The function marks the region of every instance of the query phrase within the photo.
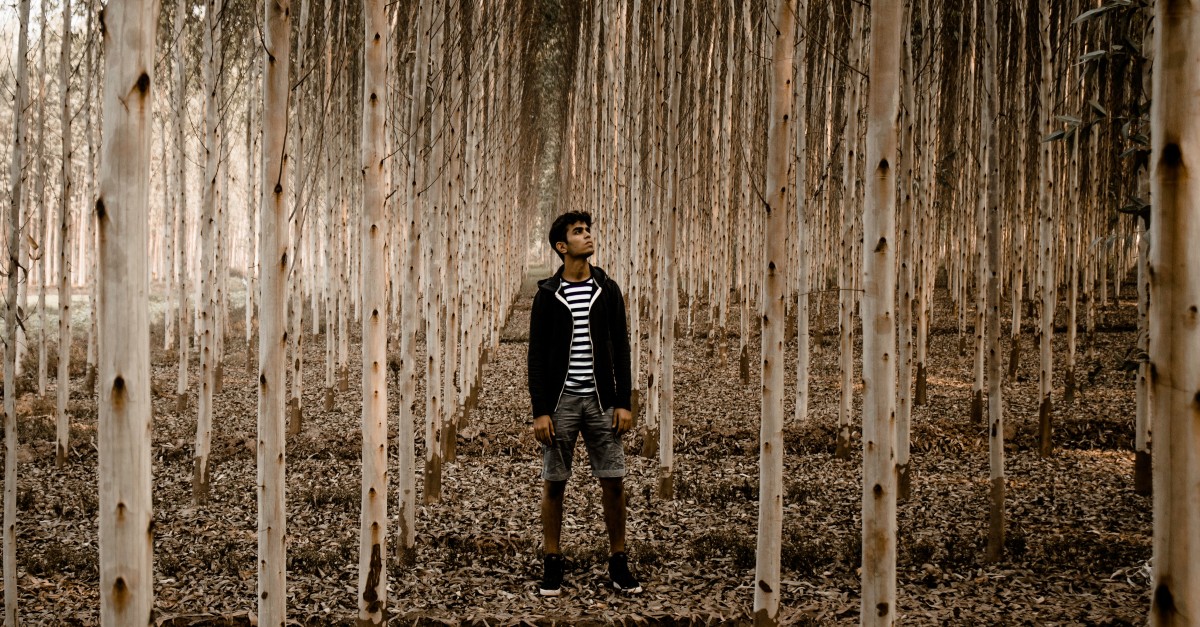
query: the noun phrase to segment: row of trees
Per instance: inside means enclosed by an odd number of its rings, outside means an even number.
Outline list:
[[[1149,41],[1150,7],[1138,2],[874,2],[783,0],[703,4],[668,0],[610,0],[557,7],[568,28],[542,22],[546,3],[364,2],[361,7],[323,1],[176,0],[171,12],[152,2],[113,3],[100,14],[93,3],[61,4],[59,240],[44,235],[50,214],[34,222],[27,174],[56,157],[29,158],[29,1],[21,0],[12,135],[5,360],[5,611],[15,623],[15,374],[29,268],[22,242],[37,243],[36,272],[58,277],[61,304],[73,285],[87,285],[97,297],[94,359],[101,402],[101,570],[105,622],[145,622],[150,606],[148,313],[150,276],[160,277],[174,304],[164,319],[164,344],[178,347],[180,399],[188,392],[189,344],[199,339],[199,381],[193,487],[198,503],[207,497],[213,396],[220,393],[233,268],[245,276],[247,352],[258,332],[260,557],[260,620],[279,625],[284,619],[284,432],[302,430],[303,337],[325,330],[325,403],[349,375],[350,319],[360,318],[363,337],[363,503],[359,619],[378,624],[386,607],[386,370],[396,368],[400,401],[396,560],[415,555],[415,416],[425,414],[424,500],[440,499],[441,464],[454,459],[455,430],[468,419],[481,371],[518,285],[530,239],[540,241],[549,209],[590,208],[610,235],[599,259],[627,286],[646,454],[659,458],[659,494],[673,492],[673,348],[676,335],[694,328],[706,302],[716,354],[736,353],[749,380],[751,329],[763,328],[763,411],[757,621],[777,622],[782,505],[783,345],[793,316],[799,354],[794,417],[807,418],[810,309],[821,321],[836,300],[841,364],[838,453],[850,456],[856,311],[863,319],[864,623],[895,619],[895,502],[908,491],[908,425],[913,405],[923,403],[934,283],[950,288],[961,347],[974,329],[973,418],[982,422],[985,383],[991,444],[992,526],[988,552],[996,559],[1003,545],[1004,493],[1000,344],[1002,305],[1010,311],[1009,378],[1018,371],[1025,304],[1035,304],[1043,454],[1051,454],[1055,391],[1050,346],[1057,319],[1065,317],[1068,349],[1061,400],[1073,398],[1080,282],[1088,336],[1134,264],[1149,356],[1139,363],[1138,470],[1148,485],[1150,428],[1168,443],[1154,462],[1156,521],[1177,531],[1156,533],[1155,615],[1164,624],[1186,617],[1199,596],[1187,539],[1194,522],[1194,438],[1184,423],[1195,361],[1183,354],[1195,305],[1187,177],[1197,117],[1188,89],[1195,90],[1196,18],[1188,3],[1161,2],[1173,19]],[[71,120],[82,114],[89,155],[74,155]],[[69,463],[68,419],[59,400],[59,463]],[[59,341],[58,398],[67,390],[69,343]],[[1154,112],[1142,75],[1165,56],[1172,61],[1155,78]],[[73,23],[90,43],[104,31],[104,48],[71,48]],[[93,115],[91,84],[104,86],[104,110]],[[35,116],[53,136],[55,119]],[[1147,220],[1151,187],[1158,214]],[[559,88],[565,107],[546,101]],[[1158,230],[1149,249],[1146,222]],[[1144,218],[1120,220],[1117,208]]]
[[[24,240],[45,248],[40,231],[30,226],[29,159],[23,153],[30,133],[26,63],[18,62],[8,237],[10,258],[6,348],[5,609],[9,625],[17,621],[15,540],[16,494],[15,368],[24,312],[17,302],[35,267],[59,273],[60,325],[68,325],[71,285],[88,285],[97,293],[98,378],[100,414],[102,617],[105,624],[145,623],[151,607],[149,301],[153,275],[173,302],[164,318],[164,345],[178,347],[180,412],[187,410],[189,345],[198,344],[198,400],[192,491],[198,504],[208,499],[214,396],[221,393],[221,371],[230,330],[230,274],[235,267],[245,276],[247,365],[257,362],[259,391],[260,617],[270,625],[285,622],[285,433],[301,431],[303,310],[311,305],[311,333],[325,332],[327,409],[339,380],[346,385],[352,316],[360,317],[363,336],[363,549],[359,618],[370,625],[383,622],[387,605],[387,374],[396,370],[400,398],[396,557],[410,563],[415,555],[415,420],[425,414],[425,501],[439,501],[441,464],[454,458],[455,430],[468,420],[488,352],[498,344],[500,328],[523,275],[528,220],[517,199],[530,184],[520,171],[532,161],[522,111],[526,19],[519,4],[365,2],[362,6],[300,0],[298,29],[287,1],[177,0],[169,12],[150,1],[61,7],[60,122],[39,116],[37,127],[62,133],[63,150],[40,161],[61,163],[59,264],[30,263],[19,257]],[[58,463],[69,463],[65,403],[69,390],[69,326],[60,326]],[[70,47],[77,13],[86,13],[87,41],[104,36],[104,47],[82,64]],[[82,159],[71,152],[72,120],[85,117],[88,139],[102,148]],[[21,7],[18,60],[28,57],[29,0]],[[102,76],[104,108],[95,116],[91,94],[74,90]],[[72,177],[99,170],[98,190],[74,190]],[[86,225],[95,225],[97,236],[67,239]],[[416,397],[419,371],[427,376],[425,399]],[[98,271],[85,275],[80,268],[95,261]],[[42,26],[42,49],[53,28]]]
[[[855,373],[853,339],[860,311],[863,337],[863,623],[891,623],[895,613],[895,501],[910,494],[909,427],[913,407],[926,401],[928,347],[935,283],[943,282],[951,295],[961,351],[973,329],[974,380],[968,419],[986,425],[990,438],[991,520],[987,555],[1000,560],[1004,537],[1004,408],[1001,377],[1018,378],[1026,315],[1035,317],[1041,455],[1052,455],[1055,401],[1072,403],[1077,392],[1078,328],[1085,327],[1084,359],[1091,359],[1104,306],[1121,297],[1126,276],[1137,266],[1140,350],[1129,351],[1138,373],[1136,488],[1149,493],[1151,415],[1159,433],[1183,408],[1150,412],[1154,337],[1175,337],[1146,322],[1154,292],[1147,233],[1152,177],[1150,67],[1165,44],[1153,42],[1151,24],[1186,13],[1180,4],[1141,2],[871,2],[696,3],[611,1],[585,5],[579,23],[558,177],[569,207],[592,210],[616,235],[600,259],[630,286],[635,343],[644,322],[651,343],[646,373],[647,454],[659,457],[661,496],[670,497],[672,468],[672,346],[675,336],[695,324],[700,302],[708,309],[714,351],[725,356],[727,339],[737,338],[744,381],[749,377],[748,339],[755,313],[762,327],[763,415],[757,620],[772,624],[777,613],[784,313],[793,315],[797,326],[796,421],[807,419],[810,307],[821,317],[836,292],[841,378],[837,455],[849,458]],[[1050,343],[1064,325],[1068,355],[1057,385]],[[1156,583],[1180,578],[1156,561]],[[728,329],[729,308],[740,307],[740,330]],[[1007,323],[1011,349],[1001,354],[1002,323]],[[1156,553],[1185,550],[1182,544],[1156,546]],[[691,304],[683,320],[680,298]]]

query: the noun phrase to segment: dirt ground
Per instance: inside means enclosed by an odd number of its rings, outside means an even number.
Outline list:
[[[442,502],[418,510],[416,566],[391,568],[389,606],[394,624],[742,624],[750,619],[757,511],[758,372],[742,385],[736,358],[721,361],[706,336],[707,307],[696,306],[697,323],[676,344],[676,499],[657,499],[658,460],[640,458],[641,435],[627,436],[630,554],[646,592],[630,598],[609,591],[605,570],[607,551],[597,487],[588,475],[582,446],[568,491],[563,545],[568,567],[563,597],[540,598],[539,451],[530,433],[524,361],[532,281],[528,281],[487,367],[478,408],[459,435],[456,461],[444,467]],[[986,428],[970,421],[972,359],[969,328],[964,353],[945,296],[939,292],[929,352],[929,403],[914,410],[912,433],[913,495],[898,507],[898,615],[903,624],[1142,625],[1148,610],[1152,501],[1133,492],[1134,381],[1122,365],[1135,339],[1132,303],[1105,309],[1093,359],[1084,359],[1085,336],[1080,333],[1080,392],[1074,404],[1055,408],[1055,455],[1045,460],[1037,456],[1037,362],[1028,326],[1017,380],[1005,380],[1009,531],[1001,563],[984,563],[989,488]],[[152,331],[154,393],[155,619],[158,625],[254,625],[257,551],[255,477],[256,385],[247,370],[240,310],[232,310],[222,392],[216,398],[211,502],[197,507],[191,498],[191,449],[195,428],[195,362],[188,411],[175,413],[176,354],[162,349],[161,322]],[[810,415],[803,423],[794,419],[795,341],[788,344],[782,616],[789,625],[858,624],[862,453],[856,428],[851,460],[834,459],[839,385],[833,295],[813,325],[827,329],[825,344],[813,333]],[[84,333],[77,324],[72,371],[72,463],[61,471],[54,465],[54,386],[39,400],[28,367],[19,401],[19,607],[24,624],[98,625],[96,399],[83,386]],[[304,431],[287,441],[288,509],[288,612],[295,625],[351,625],[356,611],[360,439],[359,338],[352,343],[350,389],[336,394],[334,410],[324,412],[324,338],[305,335]],[[395,467],[396,387],[391,380],[391,460]],[[1065,336],[1055,336],[1056,369],[1064,362]],[[757,336],[750,338],[750,355],[758,355]],[[1059,367],[1054,398],[1064,390]]]

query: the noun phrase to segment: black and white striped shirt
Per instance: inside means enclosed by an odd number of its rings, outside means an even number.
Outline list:
[[[586,396],[594,394],[596,390],[593,366],[593,350],[589,326],[589,312],[597,290],[594,280],[590,278],[583,282],[575,283],[563,280],[560,287],[560,295],[570,308],[574,324],[567,375],[563,393],[579,396]]]

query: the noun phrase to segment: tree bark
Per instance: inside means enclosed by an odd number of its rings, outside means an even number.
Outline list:
[[[1155,4],[1155,67],[1151,105],[1151,179],[1154,213],[1151,221],[1150,282],[1150,394],[1154,436],[1158,443],[1153,468],[1153,518],[1154,522],[1151,626],[1193,625],[1200,612],[1200,499],[1196,499],[1200,478],[1200,361],[1194,349],[1200,345],[1197,311],[1200,305],[1200,248],[1196,244],[1200,239],[1200,185],[1190,173],[1200,152],[1200,101],[1195,96],[1200,90],[1200,8],[1194,1],[1160,0]]]
[[[1053,408],[1052,401],[1052,350],[1053,324],[1056,302],[1056,219],[1052,203],[1054,185],[1051,167],[1051,142],[1042,142],[1039,170],[1039,202],[1041,206],[1040,224],[1039,263],[1042,272],[1041,281],[1042,300],[1040,318],[1039,342],[1040,352],[1039,387],[1039,456],[1046,457],[1052,454],[1052,442],[1051,421]],[[1039,87],[1039,128],[1043,134],[1049,131],[1051,122],[1050,99],[1052,64],[1050,42],[1050,0],[1040,0],[1039,7],[1040,42],[1042,59],[1041,64],[1041,81]]]
[[[285,421],[286,367],[285,279],[289,264],[287,201],[289,197],[286,136],[288,122],[290,10],[290,0],[264,0],[265,47],[263,53],[264,126],[263,133],[262,201],[260,205],[260,273],[259,392],[257,461],[258,477],[258,602],[260,625],[282,626],[286,619],[286,598]]]
[[[223,65],[222,25],[225,0],[207,0],[205,35],[206,66],[205,79],[205,152],[206,156],[201,221],[202,257],[204,270],[201,275],[201,309],[200,384],[195,446],[193,458],[193,497],[196,504],[207,504],[210,478],[209,458],[211,446],[213,393],[216,384],[217,352],[217,308],[216,285],[218,278],[216,248],[219,194],[218,186],[221,175],[221,154],[223,146],[220,121],[220,75]]]
[[[789,199],[788,174],[791,153],[789,145],[793,95],[791,84],[794,60],[795,18],[794,0],[776,0],[772,17],[774,28],[768,117],[766,191],[766,262],[762,269],[765,289],[760,307],[762,312],[761,375],[762,380],[759,476],[759,505],[755,579],[754,616],[755,625],[778,625],[779,619],[781,542],[783,514],[783,447],[786,299],[790,295],[784,271],[787,266],[787,207]]]
[[[983,139],[987,146],[987,231],[986,235],[987,255],[986,259],[987,295],[987,366],[990,484],[990,519],[987,552],[988,560],[994,562],[999,560],[1003,552],[1005,533],[1005,487],[1003,406],[1001,393],[1000,312],[1000,242],[1001,238],[1000,201],[1000,143],[997,128],[999,114],[999,80],[997,24],[997,3],[985,1],[985,54],[983,75],[986,92],[983,120]]]
[[[71,295],[70,250],[71,202],[73,191],[73,152],[70,101],[70,89],[72,0],[63,0],[63,30],[59,70],[61,101],[61,119],[62,161],[60,171],[60,191],[58,242],[59,266],[58,298],[59,302],[58,356],[56,380],[56,465],[61,469],[67,464],[69,453],[69,417],[66,410],[70,393],[70,376],[69,372],[71,339]]]
[[[5,477],[4,486],[3,558],[5,602],[5,626],[14,627],[18,624],[18,600],[16,546],[17,459],[16,398],[15,375],[17,363],[17,350],[19,258],[22,236],[22,207],[26,142],[26,109],[28,98],[28,28],[30,8],[30,0],[20,0],[18,6],[19,19],[18,52],[15,60],[16,78],[13,120],[13,148],[11,153],[9,226],[4,351],[4,382]]]
[[[151,456],[151,392],[148,309],[149,293],[147,264],[152,95],[158,1],[111,3],[102,14],[105,68],[100,187],[95,206],[99,247],[98,253],[99,459],[99,531],[101,622],[107,625],[148,624],[153,602]]]
[[[871,173],[868,177],[863,227],[863,389],[863,541],[861,625],[893,625],[896,614],[896,463],[895,459],[896,367],[896,324],[893,312],[896,290],[895,251],[896,164],[903,17],[901,0],[876,0],[871,9],[870,85],[866,161]]]
[[[364,245],[362,257],[363,339],[362,360],[362,488],[360,533],[358,625],[384,625],[387,614],[387,571],[385,567],[387,524],[387,281],[386,271],[387,235],[384,207],[387,157],[385,108],[387,59],[389,55],[388,27],[384,0],[365,0],[363,8],[364,29],[361,170],[363,179],[362,238]]]

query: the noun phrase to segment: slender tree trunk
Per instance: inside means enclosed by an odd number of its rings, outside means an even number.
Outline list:
[[[222,146],[221,127],[219,123],[220,83],[219,75],[223,64],[222,26],[224,6],[223,0],[207,0],[205,35],[206,61],[205,88],[206,123],[205,144],[206,163],[202,203],[202,256],[204,270],[201,275],[201,311],[200,384],[195,445],[193,460],[193,499],[198,504],[207,503],[210,479],[209,457],[211,445],[213,411],[212,406],[216,376],[217,308],[216,285],[219,274],[216,266],[217,212]]]
[[[262,201],[260,205],[260,273],[259,392],[257,461],[258,475],[258,604],[260,625],[282,626],[286,619],[286,598],[285,421],[286,367],[285,280],[289,261],[287,202],[289,196],[286,139],[288,121],[290,12],[290,0],[264,0],[265,48],[263,52],[263,86],[264,100]]]
[[[385,565],[387,530],[386,494],[387,490],[387,279],[386,275],[387,233],[384,208],[386,155],[385,136],[387,131],[385,117],[386,67],[389,54],[388,29],[384,0],[366,0],[363,9],[364,28],[361,170],[363,178],[362,255],[363,340],[362,361],[362,489],[360,535],[358,625],[384,625],[387,613],[387,572]]]
[[[405,284],[401,291],[400,380],[399,390],[398,469],[399,514],[396,546],[398,564],[410,565],[416,562],[415,518],[416,508],[415,467],[416,463],[415,432],[417,398],[417,362],[416,337],[421,322],[418,299],[418,287],[422,248],[421,211],[418,185],[423,179],[424,160],[420,156],[426,106],[426,91],[429,54],[428,41],[423,35],[427,33],[432,19],[432,7],[423,2],[419,8],[409,121],[408,160],[410,167],[406,193],[405,214],[409,235],[405,243]]]
[[[1154,24],[1156,53],[1151,110],[1151,179],[1154,213],[1151,221],[1150,282],[1150,395],[1154,437],[1158,443],[1153,466],[1153,590],[1150,623],[1154,627],[1194,625],[1200,613],[1200,501],[1197,497],[1200,473],[1200,360],[1194,350],[1200,343],[1197,310],[1200,304],[1200,245],[1200,185],[1189,171],[1195,169],[1200,149],[1200,102],[1195,96],[1200,90],[1200,5],[1183,0],[1157,0]]]
[[[777,0],[771,17],[775,30],[772,55],[767,143],[766,202],[766,262],[763,267],[764,292],[761,307],[762,316],[761,373],[762,380],[759,479],[759,505],[755,581],[754,619],[756,625],[777,625],[779,621],[781,539],[783,515],[783,445],[786,302],[789,292],[785,275],[787,251],[786,243],[788,198],[795,190],[788,190],[790,119],[793,108],[793,91],[791,85],[794,58],[795,20],[795,0]]]
[[[153,553],[151,473],[151,391],[148,312],[149,290],[147,265],[151,121],[155,31],[158,20],[158,1],[110,3],[103,15],[105,69],[100,188],[95,205],[99,246],[98,346],[99,364],[99,528],[101,623],[106,625],[149,624],[153,599]]]
[[[1150,441],[1150,429],[1151,425],[1149,389],[1150,375],[1148,358],[1139,357],[1138,361],[1135,388],[1136,399],[1135,422],[1135,491],[1142,496],[1151,495],[1153,486]],[[1148,271],[1150,244],[1147,225],[1148,219],[1138,218],[1137,295],[1138,299],[1137,314],[1138,325],[1137,346],[1139,354],[1148,356],[1149,346],[1149,333],[1150,285]],[[1148,193],[1149,177],[1145,168],[1139,168],[1139,180]],[[1146,194],[1139,194],[1139,198],[1147,198]]]
[[[863,228],[863,389],[863,477],[862,586],[861,625],[892,625],[896,615],[896,462],[895,458],[896,368],[894,358],[896,347],[896,324],[893,312],[896,293],[895,239],[896,165],[903,14],[901,0],[876,0],[871,9],[870,87],[866,159],[869,170]]]
[[[1000,332],[1000,242],[1001,238],[1000,199],[1000,143],[997,127],[997,120],[1000,114],[997,21],[997,3],[985,1],[985,53],[983,74],[986,96],[983,100],[986,106],[983,116],[983,139],[988,148],[987,175],[987,232],[986,236],[987,318],[988,349],[987,356],[989,451],[991,495],[990,520],[987,553],[988,561],[999,561],[1003,551],[1005,532],[1005,509],[1004,432],[1001,381]]]
[[[1051,418],[1053,409],[1052,400],[1052,343],[1057,281],[1055,272],[1056,250],[1056,238],[1055,219],[1052,202],[1054,186],[1051,168],[1051,142],[1042,142],[1041,157],[1039,167],[1039,195],[1041,204],[1039,263],[1042,273],[1041,279],[1042,299],[1039,336],[1040,356],[1039,385],[1040,402],[1039,409],[1039,455],[1046,457],[1052,454]],[[1050,0],[1040,0],[1039,8],[1040,41],[1042,58],[1041,67],[1041,82],[1039,88],[1040,130],[1047,133],[1051,125],[1050,96],[1052,64],[1050,42]]]
[[[856,76],[848,75],[847,80],[851,82],[846,101],[846,129],[843,135],[845,149],[843,165],[842,218],[841,237],[841,258],[839,284],[839,365],[841,386],[838,419],[838,434],[835,455],[838,459],[850,459],[850,425],[853,401],[854,345],[853,335],[855,303],[853,261],[855,223],[858,210],[855,198],[857,159],[856,154],[858,130],[858,93]],[[861,9],[852,7],[850,64],[853,68],[858,62],[857,52],[861,47]]]
[[[187,191],[187,142],[185,133],[187,121],[187,73],[183,51],[183,43],[186,33],[187,1],[177,0],[175,15],[177,32],[174,39],[175,71],[175,112],[176,202],[178,207],[173,227],[177,243],[173,262],[176,274],[176,304],[178,339],[178,360],[176,413],[183,413],[187,410],[190,344],[191,339],[187,261],[187,216],[188,212]]]
[[[73,152],[70,101],[70,89],[72,0],[63,0],[63,31],[59,70],[61,105],[62,162],[60,172],[59,227],[58,231],[59,277],[58,291],[59,307],[58,354],[56,380],[56,464],[60,469],[67,464],[69,452],[69,417],[66,410],[70,393],[70,377],[69,372],[71,340],[71,277],[69,260],[71,248],[70,228],[71,222],[71,202],[73,191]]]
[[[909,472],[910,449],[911,397],[913,374],[913,323],[912,319],[913,301],[912,241],[913,227],[913,205],[915,146],[914,130],[916,118],[915,98],[914,51],[911,43],[913,3],[907,3],[905,8],[903,73],[901,86],[903,102],[901,148],[901,155],[904,177],[900,184],[901,199],[897,252],[899,265],[898,284],[898,358],[896,436],[897,499],[906,502],[911,492],[911,476]]]
[[[4,623],[6,627],[16,627],[18,623],[18,604],[16,542],[17,463],[16,398],[15,378],[17,350],[19,258],[22,237],[21,224],[26,142],[26,106],[28,99],[28,28],[30,8],[30,0],[20,0],[18,5],[19,19],[18,52],[14,62],[16,66],[16,80],[13,119],[13,148],[11,153],[9,226],[4,351],[4,383],[5,478],[4,485],[3,572],[5,598]]]
[[[38,218],[36,224],[36,232],[32,247],[37,253],[36,261],[38,265],[37,275],[38,293],[38,351],[37,394],[39,398],[44,398],[48,384],[48,369],[46,331],[46,284],[48,273],[47,239],[49,217],[47,209],[46,194],[48,164],[45,156],[46,104],[48,93],[46,88],[47,64],[48,16],[49,10],[47,0],[41,0],[40,13],[39,76],[37,156],[38,186]],[[22,299],[21,306],[26,305]]]

